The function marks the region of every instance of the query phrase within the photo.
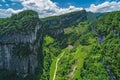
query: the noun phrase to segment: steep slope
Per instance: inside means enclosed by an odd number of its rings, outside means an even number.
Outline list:
[[[96,13],[98,14],[92,13],[87,13],[85,10],[79,11],[74,12],[62,15],[49,17],[41,19],[40,20],[36,12],[29,10],[14,14],[14,15],[9,18],[4,19],[0,19],[0,80],[52,80],[55,74],[55,80],[119,80],[120,78],[120,57],[119,53],[120,53],[119,49],[120,45],[120,28],[120,11],[113,12],[104,14]],[[65,51],[64,55],[61,54]],[[56,69],[57,66],[57,71]]]
[[[95,20],[104,15],[108,13],[97,13],[87,12],[87,20],[91,23],[93,23]]]
[[[84,66],[81,72],[82,72],[81,75],[83,80],[104,80],[102,79],[109,80],[119,80],[120,78],[120,54],[119,56],[120,50],[119,52],[120,48],[120,40],[119,36],[120,36],[119,32],[120,24],[119,26],[120,22],[120,11],[115,11],[117,12],[112,12],[105,15],[94,22],[93,27],[93,29],[96,39],[97,37],[98,43],[94,45],[89,54],[86,58],[84,64]]]
[[[0,24],[0,69],[7,69],[7,70],[19,72],[24,74],[29,73],[30,73],[34,74],[37,67],[38,62],[37,59],[37,52],[35,50],[36,47],[33,44],[36,39],[37,30],[40,29],[41,26],[40,23],[37,13],[33,11],[29,10],[30,11],[25,11],[18,14],[13,15],[11,18],[7,18],[5,21],[1,19]],[[29,23],[30,22],[32,23]]]
[[[64,30],[64,45],[66,42],[67,46],[66,46],[67,48],[62,49],[63,53],[64,51],[65,53],[61,59],[60,60],[58,64],[58,67],[56,75],[56,80],[75,80],[79,79],[77,80],[81,79],[80,75],[80,71],[83,65],[85,56],[88,54],[92,44],[90,43],[95,43],[96,40],[94,38],[91,31],[89,30],[89,26],[90,27],[88,22],[80,22],[77,26],[66,28]]]
[[[18,76],[22,75],[22,80],[25,79],[26,79],[25,77],[30,75],[31,74],[35,75],[36,76],[27,77],[27,78],[32,79],[40,79],[45,78],[42,80],[48,80],[49,78],[49,70],[51,63],[52,57],[50,57],[49,56],[49,61],[47,60],[49,55],[50,56],[52,55],[52,54],[48,55],[48,54],[45,50],[46,43],[44,46],[44,37],[47,35],[54,37],[55,41],[56,41],[53,47],[54,49],[55,44],[57,46],[58,46],[57,49],[59,48],[59,52],[62,48],[62,47],[64,41],[59,40],[62,39],[64,36],[62,35],[64,31],[63,27],[70,27],[77,24],[78,23],[87,19],[86,16],[86,11],[80,11],[63,15],[57,16],[61,19],[49,19],[47,18],[43,19],[39,19],[37,13],[33,11],[29,10],[26,11],[20,12],[19,14],[15,14],[13,15],[9,18],[4,19],[0,19],[0,69],[4,70],[8,70],[8,71],[17,73],[17,77]],[[9,76],[9,80],[13,80],[13,79],[17,80],[18,79],[14,76],[10,76],[12,74],[7,74],[6,72],[6,76],[1,77],[1,80],[8,80],[3,78]],[[58,50],[56,54],[55,52],[53,55],[53,56],[57,56],[58,54]],[[45,63],[49,64],[47,68]],[[53,27],[56,25],[58,27]],[[63,37],[59,37],[59,36],[63,36]],[[1,75],[5,72],[1,73]],[[48,52],[50,53],[49,49]],[[57,22],[57,23],[55,22],[56,20]],[[47,46],[48,47],[49,43]],[[55,50],[53,50],[54,52]],[[47,75],[48,73],[48,77]]]
[[[85,21],[87,18],[86,12],[84,11],[77,11],[79,12],[75,12],[63,15],[57,16],[56,18],[56,15],[54,19],[54,17],[42,19],[43,23],[43,27],[42,28],[44,32],[43,33],[44,35],[48,35],[46,36],[44,36],[43,39],[42,50],[44,58],[43,72],[41,76],[41,79],[44,80],[49,80],[50,76],[50,69],[51,65],[54,60],[54,58],[55,58],[61,53],[62,49],[66,47],[68,45],[65,39],[67,38],[65,38],[66,36],[64,34],[64,29],[68,27],[71,27],[78,24],[78,23],[82,21]],[[61,20],[65,20],[63,22]],[[63,23],[65,22],[66,20],[66,23]],[[59,22],[54,22],[57,21]],[[45,24],[48,23],[47,25]],[[72,19],[73,17],[73,21]],[[77,22],[78,20],[79,22]]]
[[[67,50],[63,49],[61,50],[66,52],[60,60],[58,64],[56,76],[56,80],[105,80],[119,80],[119,40],[119,25],[118,25],[120,21],[119,20],[119,10],[118,12],[114,12],[105,14],[103,17],[101,17],[97,20],[91,25],[91,21],[90,24],[86,22],[81,22],[77,25],[73,27],[70,27],[64,28],[64,38],[61,40],[65,42],[63,43],[69,46],[68,47],[72,46],[72,48]],[[52,69],[55,69],[55,62],[57,57],[55,57],[52,62],[53,62],[51,66],[51,74],[54,70]],[[70,74],[73,73],[73,75]],[[117,26],[114,26],[115,25]]]

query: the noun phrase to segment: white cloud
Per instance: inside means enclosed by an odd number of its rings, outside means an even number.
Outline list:
[[[24,0],[22,0],[9,0],[15,2],[20,2]]]
[[[91,4],[89,8],[86,8],[87,11],[96,12],[108,12],[120,10],[120,2],[116,2],[115,1],[111,2],[105,2],[101,4],[97,5],[93,4]]]
[[[4,4],[8,7],[10,6],[8,4]]]
[[[16,13],[23,11],[24,10],[14,10],[11,8],[7,9],[8,10],[4,9],[0,9],[0,17],[4,18],[5,17],[11,16],[11,14]]]
[[[10,9],[12,8],[6,9],[0,9],[0,15],[1,15],[0,17],[7,17],[11,15],[13,13],[17,13],[21,11],[31,9],[37,11],[40,17],[45,17],[49,16],[58,15],[74,11],[80,10],[84,9],[82,8],[78,8],[74,6],[70,6],[67,8],[61,8],[57,6],[57,3],[54,3],[50,0],[10,0],[14,2],[18,1],[16,2],[21,2],[21,3],[23,7],[22,9],[16,10]],[[93,4],[91,4],[89,8],[85,8],[87,11],[96,12],[108,12],[118,10],[120,10],[120,2],[116,2],[114,1],[112,2],[105,2],[101,4],[97,5]]]
[[[4,0],[2,0],[2,2],[7,2]]]
[[[30,9],[34,10],[38,12],[40,17],[45,17],[53,15],[63,14],[66,13],[77,10],[81,10],[83,8],[76,8],[73,6],[68,7],[70,8],[59,8],[56,4],[56,3],[51,2],[53,1],[47,0],[34,0],[36,1],[30,0],[26,0],[28,1],[22,1],[22,5],[23,5],[25,9]]]
[[[2,7],[2,4],[0,4],[0,7]]]
[[[71,6],[68,8],[61,8],[56,5],[56,3],[54,3],[50,0],[10,0],[13,1],[17,1],[21,2],[21,3],[23,6],[23,8],[19,10],[15,10],[11,9],[10,8],[10,13],[8,13],[9,10],[4,10],[6,9],[2,10],[1,8],[0,13],[4,14],[3,13],[7,14],[6,13],[8,14],[9,17],[11,13],[16,13],[20,11],[27,10],[31,9],[37,11],[40,17],[44,17],[56,15],[62,14],[74,11],[83,9],[81,8],[77,8],[73,6]],[[5,15],[4,16],[5,18]]]

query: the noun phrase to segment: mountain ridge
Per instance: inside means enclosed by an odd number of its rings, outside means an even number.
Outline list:
[[[45,19],[40,19],[36,12],[29,10],[16,14],[15,14],[9,18],[4,19],[0,19],[0,69],[4,70],[8,70],[9,74],[6,73],[10,78],[9,80],[40,80],[38,79],[45,80],[49,80],[51,76],[50,73],[51,72],[55,70],[51,70],[51,66],[54,66],[54,63],[59,54],[63,51],[65,51],[66,52],[59,62],[58,67],[56,78],[58,80],[67,80],[68,78],[71,80],[89,80],[87,79],[93,80],[104,79],[108,80],[114,78],[115,80],[120,79],[119,74],[119,63],[118,65],[119,59],[119,51],[115,49],[119,49],[119,44],[115,44],[120,42],[119,41],[119,16],[120,11],[118,11],[107,13],[102,14],[98,13],[89,13],[84,10],[70,13],[58,16],[43,18]],[[68,77],[68,76],[71,72],[72,66],[73,66],[76,65],[77,67],[72,78]],[[8,78],[4,79],[1,75],[3,75],[4,71],[0,73],[0,80],[1,79],[8,80],[6,79]],[[69,46],[69,45],[73,47],[70,49],[64,49]],[[111,45],[115,46],[117,47],[112,47],[114,51],[112,54]],[[114,65],[112,64],[117,64],[117,68],[116,69]],[[112,59],[113,63],[111,63],[108,61]],[[115,55],[116,53],[118,56],[117,58]],[[98,68],[102,71],[97,71],[99,70],[96,68]],[[113,74],[112,78],[111,77],[111,73]],[[94,72],[91,75],[90,72]],[[105,77],[100,77],[100,76],[104,76]],[[14,74],[14,76],[10,75]],[[105,50],[108,49],[109,51]],[[111,64],[106,63],[108,62]],[[93,70],[95,69],[96,71]],[[85,74],[87,73],[88,75]],[[95,74],[97,73],[98,75]],[[17,76],[18,78],[15,77]]]

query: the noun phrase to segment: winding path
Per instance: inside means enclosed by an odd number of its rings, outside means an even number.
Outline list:
[[[53,80],[55,80],[56,76],[57,69],[58,67],[58,63],[59,61],[63,56],[65,52],[63,52],[60,56],[60,58],[59,56],[56,62],[56,65],[54,73]]]

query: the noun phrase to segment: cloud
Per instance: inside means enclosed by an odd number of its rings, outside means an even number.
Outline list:
[[[20,2],[22,4],[23,8],[21,9],[15,10],[11,8],[7,9],[0,9],[0,15],[1,15],[0,17],[8,17],[13,13],[17,13],[24,10],[28,10],[31,9],[37,11],[39,15],[40,18],[41,16],[41,18],[50,16],[63,14],[79,10],[80,10],[84,9],[80,7],[80,8],[73,6],[72,5],[67,8],[61,8],[57,6],[57,3],[55,3],[50,0],[12,0],[10,1],[16,2]],[[88,11],[95,12],[108,12],[113,11],[120,10],[120,2],[116,2],[114,1],[112,2],[105,2],[101,4],[97,5],[93,4],[91,4],[89,8],[84,8]]]
[[[24,0],[11,0],[9,1],[16,2],[20,2]]]
[[[102,12],[100,13],[107,12],[116,11],[120,10],[120,2],[117,2],[113,1],[111,2],[105,2],[101,4],[97,5],[93,4],[91,4],[89,8],[86,8],[87,11],[96,12]]]
[[[4,4],[8,7],[10,6],[8,4]]]
[[[3,18],[11,16],[11,14],[16,13],[23,11],[24,10],[14,10],[11,8],[7,9],[8,10],[4,9],[0,9],[0,17]]]
[[[23,7],[23,8],[18,10],[14,10],[10,8],[10,10],[7,9],[7,10],[4,9],[3,11],[1,8],[0,12],[2,15],[4,12],[4,15],[3,17],[7,16],[6,17],[10,16],[11,13],[16,13],[24,10],[28,10],[31,9],[37,11],[38,13],[41,18],[50,16],[63,14],[78,10],[82,10],[84,8],[77,8],[73,6],[69,6],[68,8],[61,8],[56,5],[58,3],[54,3],[50,0],[10,0],[14,2],[16,1],[21,2],[21,3]]]
[[[48,0],[38,0],[32,1],[34,0],[29,0],[27,1],[22,1],[22,4],[25,9],[30,9],[34,10],[38,12],[40,17],[45,17],[49,16],[62,14],[77,10],[81,10],[83,8],[77,8],[73,6],[71,6],[68,8],[61,8],[56,5],[58,3],[53,3],[52,1]]]
[[[0,7],[2,7],[2,4],[0,4]]]
[[[2,2],[7,2],[4,0],[2,0]]]

